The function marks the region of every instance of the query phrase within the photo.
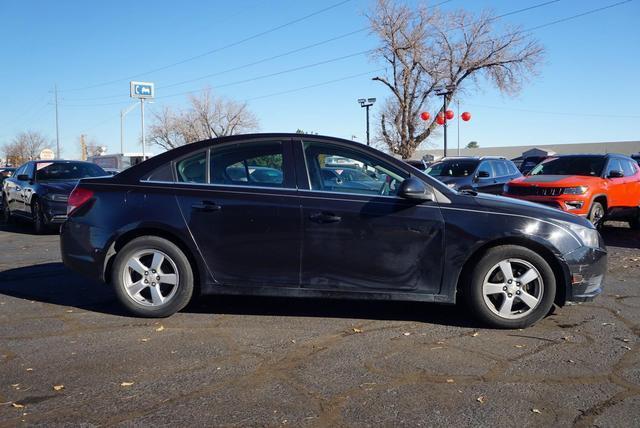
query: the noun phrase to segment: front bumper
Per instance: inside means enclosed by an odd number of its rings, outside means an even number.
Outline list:
[[[502,196],[504,196],[541,204],[565,211],[576,215],[587,216],[590,207],[588,200],[584,195],[572,195],[550,196],[539,196],[529,195],[525,196],[506,193]]]
[[[581,247],[564,256],[569,270],[570,278],[569,284],[567,288],[566,301],[579,302],[591,301],[603,291],[605,277],[607,270],[607,253],[605,248],[597,248]]]

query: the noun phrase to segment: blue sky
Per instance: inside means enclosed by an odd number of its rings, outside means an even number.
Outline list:
[[[364,112],[355,101],[361,97],[385,98],[388,94],[381,84],[369,80],[381,66],[364,55],[356,55],[334,62],[245,83],[236,82],[361,52],[376,46],[376,39],[363,30],[330,43],[231,72],[223,71],[364,28],[368,24],[362,13],[373,3],[368,0],[353,0],[304,20],[237,45],[158,71],[152,71],[236,42],[338,3],[339,0],[296,1],[292,0],[180,1],[112,1],[106,2],[5,0],[0,5],[0,38],[2,45],[0,84],[0,146],[21,131],[33,129],[55,139],[55,123],[52,90],[56,82],[59,89],[60,135],[65,157],[79,156],[78,137],[83,132],[113,152],[119,151],[119,111],[132,103],[128,96],[129,77],[156,82],[157,101],[147,107],[146,121],[151,120],[152,112],[166,106],[181,108],[186,104],[186,92],[210,86],[215,93],[247,102],[260,121],[261,131],[292,132],[299,129],[364,141]],[[472,91],[461,102],[461,110],[473,113],[472,121],[462,125],[461,142],[475,140],[484,146],[630,140],[640,139],[640,31],[636,28],[640,12],[640,0],[635,0],[617,7],[532,32],[547,49],[547,56],[538,76],[532,79],[517,97],[504,96],[486,84]],[[561,0],[550,5],[504,18],[500,23],[521,25],[528,28],[611,4],[620,0]],[[491,9],[500,14],[544,2],[540,0],[450,0],[443,8]],[[139,151],[140,120],[138,108],[126,116],[126,151]],[[272,95],[351,76],[346,80],[279,95]],[[170,85],[214,73],[219,75],[181,85]],[[443,145],[440,135],[429,142],[431,148]],[[451,138],[456,139],[455,126]]]

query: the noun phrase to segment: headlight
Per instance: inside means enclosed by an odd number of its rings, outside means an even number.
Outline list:
[[[567,222],[562,221],[561,223],[567,228],[571,230],[579,239],[585,246],[593,248],[599,248],[599,232],[595,229],[586,227],[575,223]]]
[[[49,193],[44,196],[44,198],[50,201],[63,202],[67,202],[69,196],[65,194]]]
[[[584,194],[588,191],[588,187],[584,186],[579,186],[577,187],[572,187],[564,188],[563,193],[565,194],[576,195],[580,195]]]

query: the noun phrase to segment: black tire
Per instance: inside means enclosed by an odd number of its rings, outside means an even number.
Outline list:
[[[12,223],[12,216],[10,212],[10,209],[8,205],[6,195],[3,196],[2,217],[2,221],[4,224],[8,224]]]
[[[31,203],[32,211],[32,217],[33,227],[36,234],[43,234],[48,230],[49,226],[47,222],[40,203],[38,199],[34,198]]]
[[[127,311],[136,316],[151,318],[167,317],[183,309],[190,302],[194,288],[194,275],[188,259],[180,248],[166,239],[155,236],[144,236],[135,239],[128,243],[116,254],[111,273],[110,278],[118,299],[127,310]],[[154,306],[149,306],[150,302],[146,304],[140,302],[130,295],[127,289],[125,276],[131,274],[131,270],[127,265],[131,258],[137,254],[146,251],[158,251],[167,256],[173,263],[178,278],[175,291],[167,302]],[[160,281],[157,286],[160,287]]]
[[[634,217],[628,221],[631,228],[636,230],[640,230],[640,207],[639,207],[636,212]]]
[[[547,261],[535,252],[527,248],[514,245],[505,245],[489,249],[481,258],[465,281],[464,288],[465,302],[477,319],[491,327],[511,329],[524,328],[532,325],[547,315],[553,305],[556,293],[556,280],[552,269]],[[515,266],[518,260],[526,262],[535,268],[541,280],[534,283],[541,291],[541,296],[534,308],[515,315],[520,317],[512,319],[498,315],[489,307],[483,291],[483,284],[486,277],[491,274],[497,264],[508,260],[513,261]],[[514,305],[523,307],[524,301],[514,294],[510,294],[513,298]],[[503,297],[496,293],[497,298],[508,298],[506,290]],[[499,305],[499,301],[495,303],[495,310]],[[511,291],[520,295],[522,293]]]
[[[602,203],[598,201],[594,201],[591,207],[588,215],[588,219],[597,229],[601,229],[604,223],[606,211]]]

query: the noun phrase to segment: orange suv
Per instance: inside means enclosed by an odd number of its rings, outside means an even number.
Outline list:
[[[553,156],[536,166],[528,175],[511,181],[503,187],[503,195],[511,197],[536,202],[586,217],[598,228],[606,218],[627,221],[635,228],[640,227],[640,168],[634,160],[627,156],[615,154],[604,155],[575,155]]]

